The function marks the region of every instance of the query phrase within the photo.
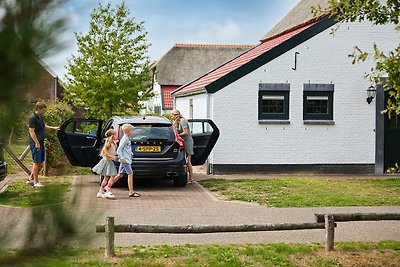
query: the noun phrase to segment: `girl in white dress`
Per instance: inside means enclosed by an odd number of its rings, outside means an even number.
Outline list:
[[[115,138],[116,130],[110,129],[105,132],[106,139],[105,143],[101,150],[100,154],[102,158],[97,165],[92,168],[93,172],[105,177],[104,178],[97,194],[97,198],[115,198],[115,197],[107,186],[109,180],[114,178],[117,174],[117,170],[113,161],[118,159],[116,151],[117,147],[114,141],[114,136]]]

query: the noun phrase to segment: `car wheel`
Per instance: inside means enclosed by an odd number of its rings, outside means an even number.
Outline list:
[[[175,178],[174,179],[174,186],[177,187],[185,187],[187,184],[187,175],[181,175],[183,176],[179,176]]]

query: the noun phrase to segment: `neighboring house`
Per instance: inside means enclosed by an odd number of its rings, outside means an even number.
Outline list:
[[[35,102],[39,99],[46,100],[52,100],[61,98],[64,88],[60,82],[57,75],[52,71],[48,65],[44,63],[41,59],[36,59],[37,63],[35,67],[37,68],[37,77],[29,83],[25,85],[25,92],[27,101],[31,102]]]
[[[141,112],[164,114],[169,113],[173,107],[173,102],[171,92],[201,75],[209,71],[249,49],[254,45],[225,45],[203,44],[176,44],[158,61],[152,65],[153,79],[153,85],[151,89],[155,96],[145,103],[145,110]]]
[[[372,85],[365,77],[365,73],[369,72],[374,63],[373,59],[353,65],[349,56],[356,45],[372,53],[374,42],[384,51],[393,50],[399,40],[393,24],[379,26],[366,22],[343,23],[333,36],[330,32],[335,26],[332,18],[324,17],[313,19],[310,11],[310,7],[327,1],[303,0],[264,37],[259,45],[183,86],[173,92],[174,104],[183,114],[189,114],[192,108],[195,118],[211,118],[220,129],[220,137],[209,159],[209,168],[215,173],[252,172],[277,173],[305,172],[326,173],[382,173],[396,162],[400,162],[400,120],[395,117],[390,121],[380,113],[384,108],[385,95],[382,86],[376,86],[376,98],[369,105],[366,100],[367,90]]]

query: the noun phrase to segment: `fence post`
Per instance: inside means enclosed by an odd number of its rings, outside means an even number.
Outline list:
[[[106,218],[105,229],[105,237],[106,241],[105,248],[105,256],[107,257],[111,257],[115,255],[114,246],[114,217],[108,217]]]
[[[324,215],[325,225],[326,237],[325,246],[325,250],[328,251],[333,251],[334,249],[334,227],[335,229],[334,216],[331,214],[326,214]]]

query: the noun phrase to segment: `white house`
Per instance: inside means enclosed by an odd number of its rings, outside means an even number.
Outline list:
[[[144,104],[145,108],[141,113],[148,113],[169,114],[173,107],[173,101],[171,96],[171,92],[204,73],[211,70],[230,59],[253,47],[255,45],[217,44],[175,44],[161,59],[153,64],[151,68],[153,76],[153,84],[150,90],[155,95]]]
[[[303,0],[274,28],[263,38],[260,44],[172,92],[175,107],[185,114],[192,112],[194,118],[211,118],[220,129],[220,137],[209,159],[209,163],[215,173],[260,172],[270,173],[275,172],[285,173],[305,171],[319,173],[336,173],[382,173],[396,162],[400,162],[400,119],[394,118],[390,121],[379,112],[384,109],[385,94],[382,87],[373,85],[376,89],[376,96],[370,105],[366,100],[367,90],[372,85],[365,77],[365,73],[369,72],[374,63],[372,59],[353,65],[349,56],[356,45],[372,53],[374,42],[384,51],[393,50],[400,40],[394,25],[375,26],[368,22],[343,23],[335,34],[331,34],[331,29],[337,26],[331,17],[312,18],[310,6],[327,1]]]

